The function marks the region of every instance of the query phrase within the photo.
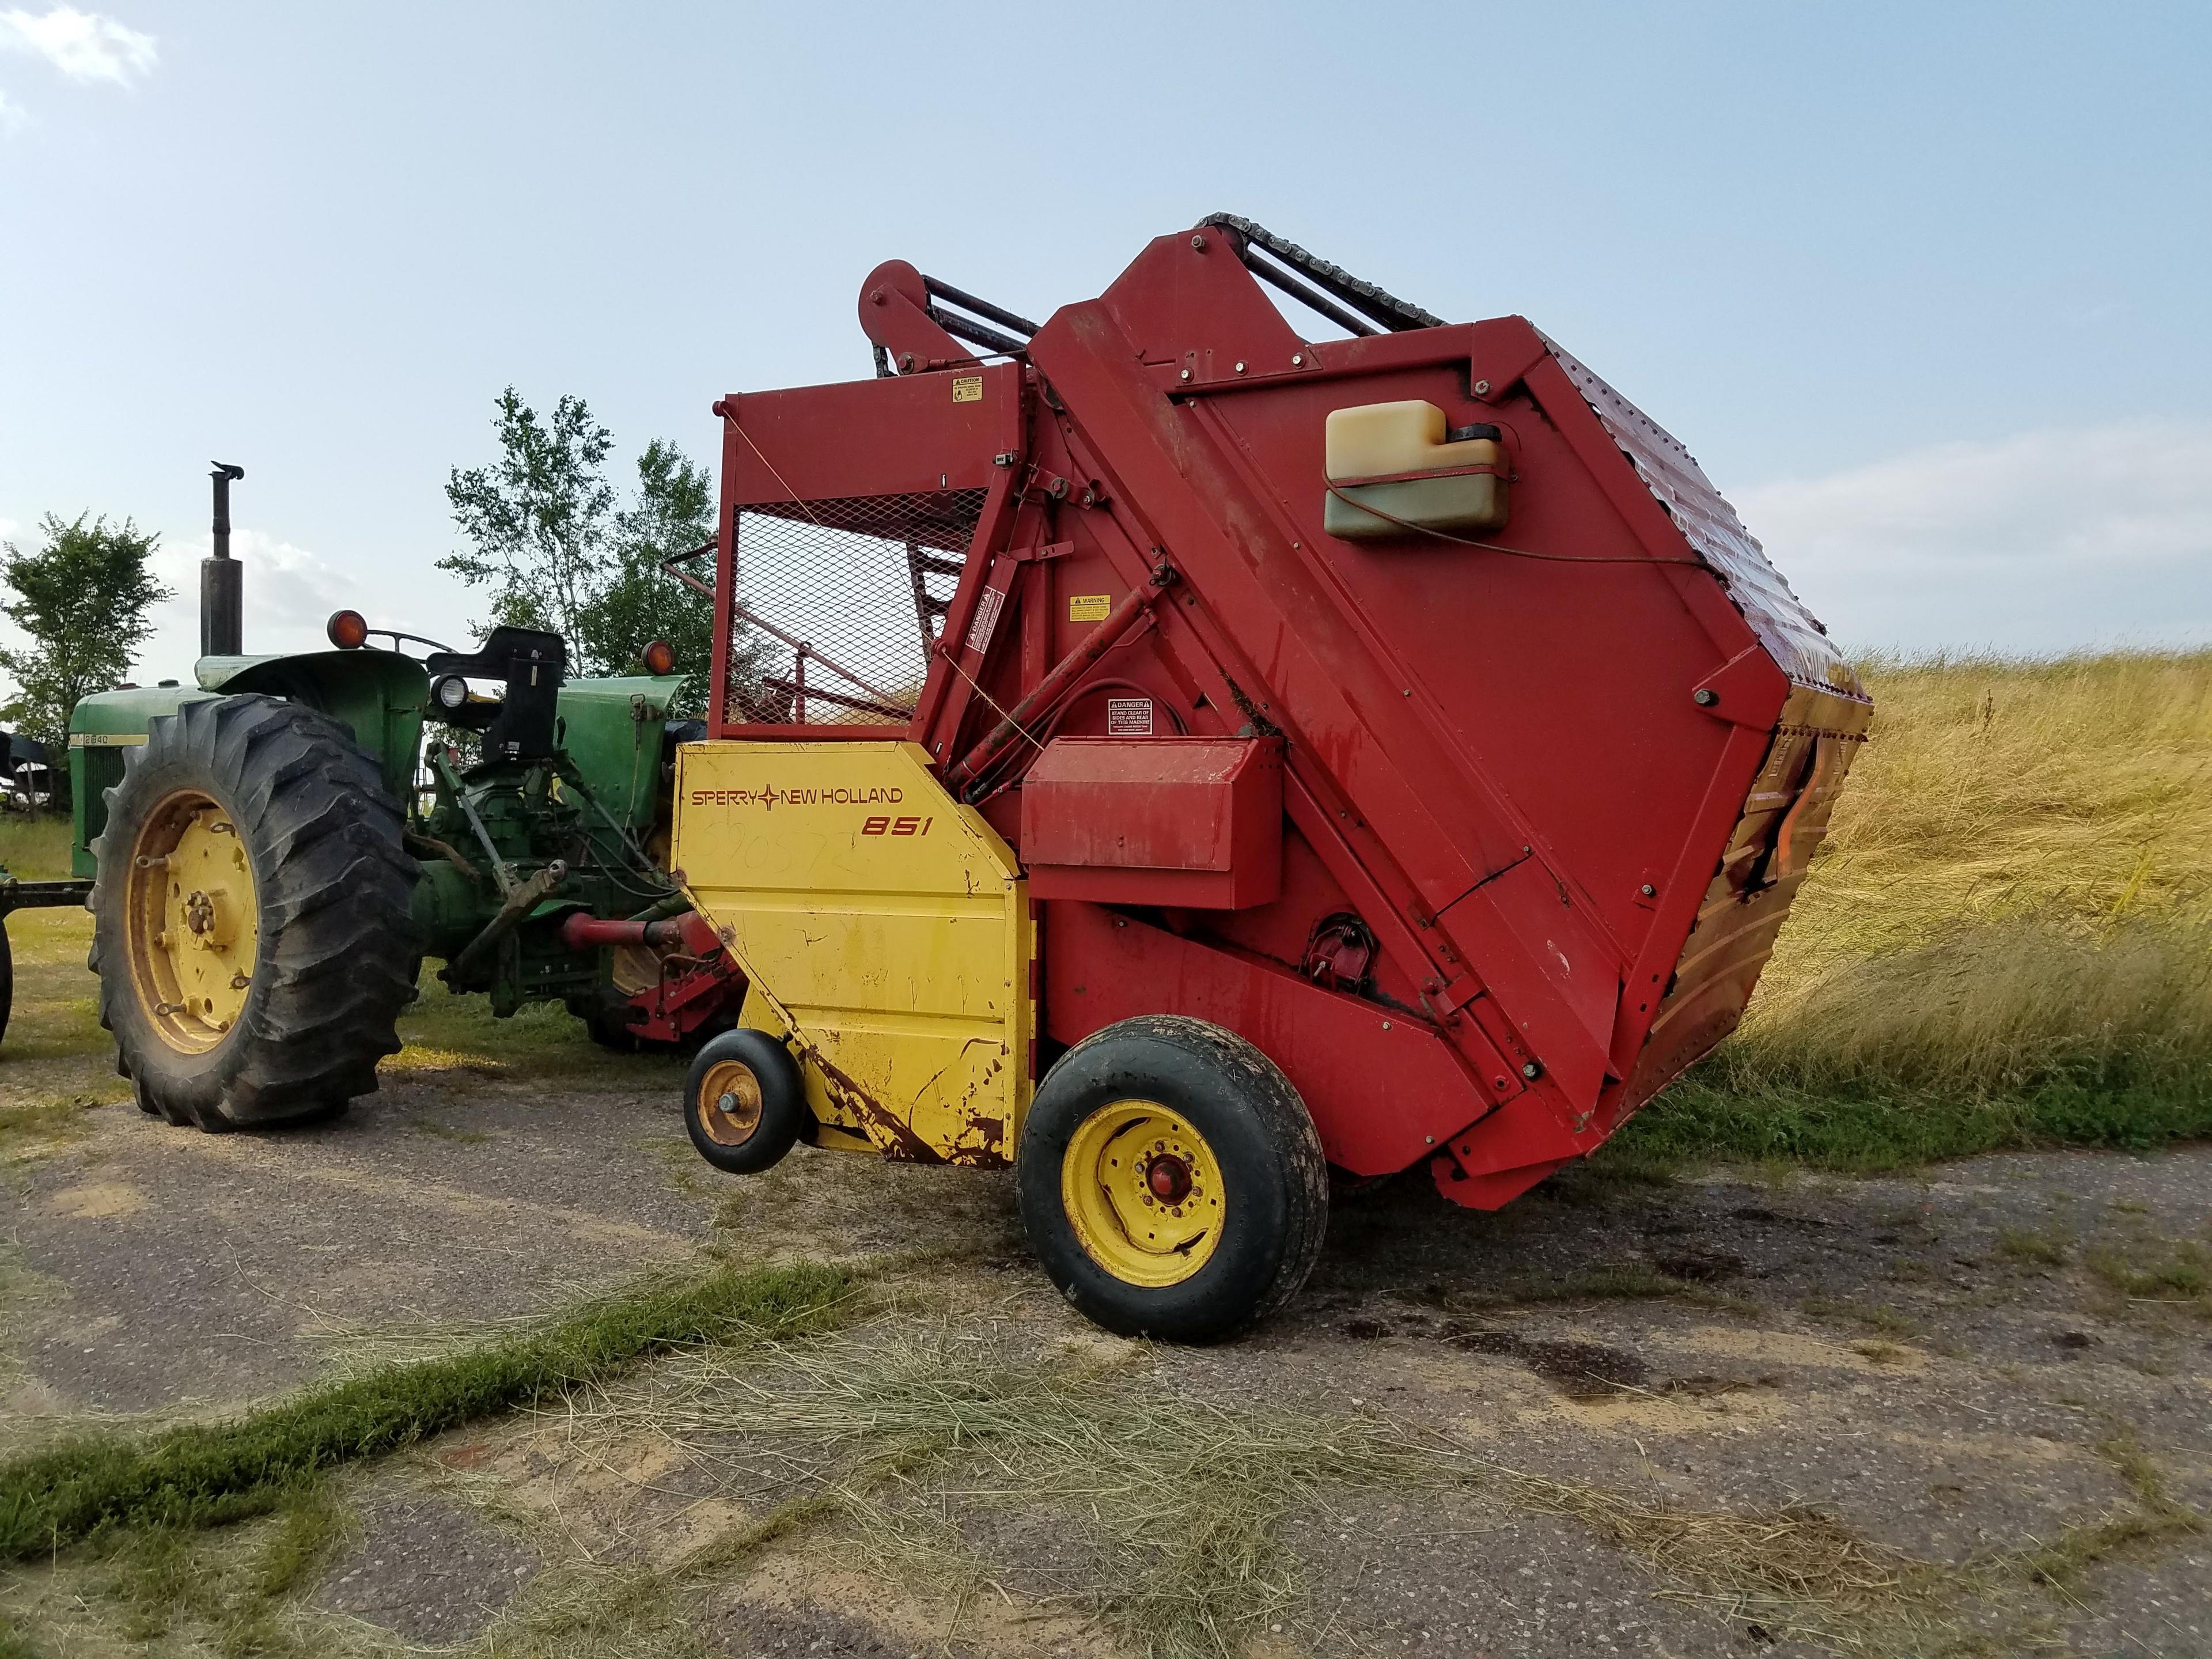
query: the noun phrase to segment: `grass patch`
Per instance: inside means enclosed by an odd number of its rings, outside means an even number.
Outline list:
[[[24,814],[12,811],[0,812],[0,866],[21,880],[65,879],[70,876],[74,831],[65,808],[60,814],[46,810],[35,822]]]
[[[2074,1588],[2086,1571],[2112,1556],[2151,1547],[2175,1538],[2202,1534],[2208,1528],[2204,1516],[2172,1496],[2160,1470],[2130,1431],[2123,1431],[2099,1444],[2097,1450],[2112,1463],[2127,1487],[2132,1502],[2094,1521],[2069,1527],[2048,1543],[2037,1543],[2008,1557],[2004,1565],[2012,1571],[2057,1591],[2072,1601]]]
[[[465,1129],[442,1123],[421,1114],[410,1115],[407,1121],[410,1127],[433,1138],[459,1145],[478,1145],[489,1143],[494,1138],[486,1132]]]
[[[92,1108],[129,1098],[129,1085],[115,1074],[111,1039],[98,1022],[95,979],[85,969],[92,920],[82,908],[62,907],[18,911],[5,920],[15,968],[14,1006],[0,1049],[0,1164],[44,1154],[71,1142],[85,1133],[84,1114]]]
[[[1629,1148],[1659,1159],[1782,1158],[1843,1170],[1873,1170],[2000,1150],[2064,1145],[2143,1149],[2212,1133],[2212,653],[2123,653],[2033,662],[1982,657],[1879,658],[1862,665],[1877,704],[1873,738],[1857,759],[1820,852],[1739,1031],[1622,1132]]]
[[[595,1426],[612,1437],[647,1433],[702,1461],[759,1459],[760,1443],[732,1434],[769,1435],[780,1463],[811,1470],[811,1491],[787,1506],[795,1524],[833,1518],[840,1556],[955,1601],[1007,1578],[1095,1618],[1133,1651],[1161,1659],[1226,1659],[1279,1623],[1328,1651],[1330,1621],[1306,1603],[1300,1571],[1280,1537],[1291,1512],[1325,1515],[1350,1528],[1342,1504],[1354,1492],[1469,1494],[1504,1509],[1570,1518],[1641,1562],[1666,1595],[1833,1648],[1861,1650],[1869,1636],[1936,1621],[1954,1586],[1940,1569],[1862,1540],[1832,1518],[1802,1507],[1721,1513],[1513,1469],[1432,1431],[1370,1413],[1214,1405],[1151,1376],[1145,1351],[1133,1345],[1106,1359],[1009,1360],[988,1341],[899,1319],[741,1369],[711,1353],[677,1362],[652,1400],[609,1402]],[[775,1516],[701,1548],[693,1563],[721,1569],[787,1526]],[[540,1611],[531,1622],[539,1645],[497,1651],[586,1651],[553,1638]],[[575,1606],[576,1624],[605,1616],[600,1603]],[[584,1412],[576,1426],[588,1438],[596,1425]]]
[[[1997,1243],[2000,1252],[2011,1260],[2033,1265],[2053,1267],[2063,1267],[2069,1259],[2063,1242],[2045,1232],[2005,1227],[1998,1235]]]
[[[1891,1336],[1913,1337],[1921,1334],[1920,1324],[1910,1317],[1887,1307],[1845,1298],[1816,1295],[1803,1298],[1798,1308],[1806,1316],[1823,1322],[1853,1324]]]
[[[1603,1265],[1553,1276],[1506,1279],[1490,1289],[1450,1292],[1438,1302],[1449,1311],[1471,1312],[1571,1303],[1659,1299],[1679,1301],[1712,1310],[1757,1316],[1757,1305],[1747,1299],[1716,1291],[1686,1278],[1659,1272],[1638,1263]]]
[[[194,1651],[209,1651],[234,1659],[326,1654],[335,1650],[314,1618],[298,1604],[352,1529],[352,1518],[325,1481],[314,1480],[289,1489],[268,1522],[240,1536],[212,1535],[185,1528],[161,1528],[118,1534],[103,1557],[75,1577],[63,1595],[81,1604],[88,1589],[112,1613],[112,1628],[125,1640],[142,1644],[182,1638]]]
[[[319,1388],[222,1425],[176,1428],[144,1439],[113,1435],[83,1437],[0,1466],[0,1559],[24,1559],[117,1528],[179,1528],[221,1523],[268,1511],[306,1481],[334,1467],[389,1452],[468,1422],[517,1409],[609,1378],[643,1356],[680,1348],[825,1328],[836,1322],[852,1286],[846,1271],[805,1263],[656,1281],[601,1298],[544,1326],[455,1355],[381,1369]]]
[[[2129,1249],[2114,1245],[2101,1245],[2088,1251],[2084,1262],[2092,1273],[2114,1291],[2130,1301],[2157,1301],[2191,1304],[2212,1312],[2212,1253],[2191,1240],[2169,1243],[2141,1242]]]
[[[404,1048],[382,1063],[386,1073],[466,1071],[501,1079],[558,1079],[575,1085],[667,1091],[678,1086],[686,1061],[664,1054],[621,1054],[593,1043],[584,1024],[557,1004],[534,1004],[506,1019],[495,1018],[483,994],[453,994],[436,977],[436,964],[426,962],[419,983],[419,999],[402,1012],[398,1029]]]

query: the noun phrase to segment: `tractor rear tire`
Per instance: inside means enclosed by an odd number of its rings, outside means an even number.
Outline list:
[[[11,1016],[14,978],[11,943],[7,933],[4,917],[0,915],[0,1039],[4,1039],[6,1029]]]
[[[798,1064],[782,1042],[757,1029],[740,1028],[722,1033],[702,1046],[688,1068],[684,1093],[685,1126],[696,1150],[711,1164],[728,1174],[756,1174],[782,1160],[811,1120]]]
[[[149,721],[146,744],[127,751],[124,781],[106,793],[108,817],[96,852],[92,968],[100,977],[100,1021],[117,1038],[119,1067],[144,1110],[208,1132],[325,1117],[377,1087],[377,1061],[399,1048],[396,1018],[416,994],[410,969],[421,949],[409,902],[420,866],[403,848],[401,808],[344,727],[306,706],[245,694],[198,701]]]
[[[1121,1334],[1201,1343],[1229,1336],[1274,1312],[1302,1286],[1319,1256],[1329,1209],[1327,1166],[1316,1127],[1293,1085],[1263,1053],[1233,1031],[1185,1016],[1142,1016],[1107,1027],[1066,1051],[1036,1091],[1024,1127],[1015,1167],[1020,1214],[1035,1253],[1057,1288],[1087,1318]]]

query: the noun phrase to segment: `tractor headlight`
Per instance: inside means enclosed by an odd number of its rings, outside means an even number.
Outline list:
[[[465,678],[456,673],[440,677],[432,688],[432,696],[436,706],[448,713],[459,712],[469,701],[469,691]]]

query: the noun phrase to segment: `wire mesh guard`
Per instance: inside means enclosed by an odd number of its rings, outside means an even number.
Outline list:
[[[918,698],[988,492],[970,489],[767,504],[738,509],[733,527],[737,599],[725,720],[756,724],[905,724]]]

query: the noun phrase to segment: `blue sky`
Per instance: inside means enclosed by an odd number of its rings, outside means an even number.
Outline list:
[[[206,541],[208,459],[246,465],[236,504],[252,649],[308,644],[336,604],[448,638],[479,611],[432,562],[454,544],[441,487],[449,467],[488,458],[493,396],[510,381],[536,404],[583,394],[630,455],[657,434],[710,459],[720,392],[865,374],[854,301],[864,274],[895,256],[1034,316],[1098,291],[1150,237],[1220,209],[1246,214],[1443,315],[1528,314],[1685,441],[1837,636],[1855,644],[2048,651],[2101,643],[2212,642],[2212,8],[2193,5],[1233,7],[149,4],[94,12],[30,3],[0,9],[0,535],[27,543],[41,513],[100,510],[160,529],[177,586],[144,672],[183,672],[194,649],[191,585]]]

